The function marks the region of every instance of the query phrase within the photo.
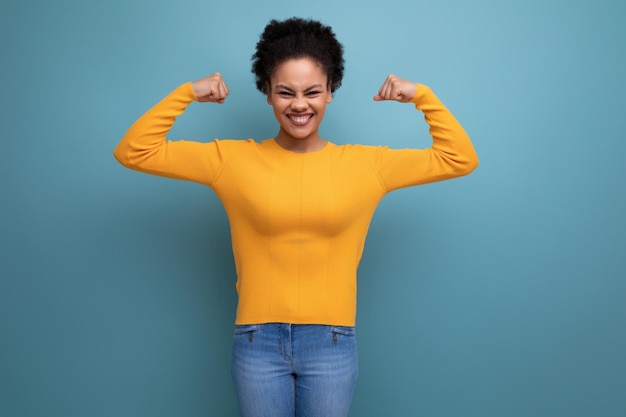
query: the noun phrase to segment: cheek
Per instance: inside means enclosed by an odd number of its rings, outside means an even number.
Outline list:
[[[272,105],[272,108],[274,115],[277,119],[282,115],[282,109],[279,107],[275,105]]]
[[[325,114],[326,107],[327,103],[324,101],[317,106],[317,108],[318,114],[323,115]]]

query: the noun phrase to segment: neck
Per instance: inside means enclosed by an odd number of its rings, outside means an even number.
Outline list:
[[[290,151],[297,153],[303,153],[314,152],[318,151],[322,149],[327,145],[327,141],[318,136],[313,137],[309,138],[299,139],[293,138],[283,134],[282,130],[275,138],[275,141],[283,148]]]

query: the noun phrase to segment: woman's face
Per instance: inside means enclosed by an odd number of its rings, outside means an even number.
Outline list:
[[[328,84],[328,78],[319,65],[307,58],[300,58],[287,61],[278,66],[270,78],[270,83],[267,101],[273,108],[275,116],[280,126],[280,131],[275,139],[284,148],[298,152],[309,152],[321,149],[327,143],[318,134],[319,126],[324,116],[326,105],[332,101],[332,97]]]

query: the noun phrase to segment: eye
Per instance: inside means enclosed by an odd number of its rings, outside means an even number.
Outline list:
[[[307,93],[307,96],[312,97],[319,95],[321,93],[318,91],[311,91]]]
[[[292,94],[286,91],[281,91],[283,92],[278,92],[278,95],[284,97],[290,97]]]

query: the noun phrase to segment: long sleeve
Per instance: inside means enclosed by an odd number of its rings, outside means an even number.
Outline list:
[[[189,141],[168,141],[166,137],[175,121],[196,98],[190,83],[186,83],[180,86],[144,114],[132,125],[114,150],[114,156],[121,164],[129,168],[146,173],[178,179],[194,181],[210,185],[223,160],[224,156],[219,141],[204,143]]]
[[[383,184],[388,191],[403,187],[424,184],[453,178],[466,175],[473,171],[478,165],[478,158],[469,137],[462,126],[445,106],[427,86],[419,84],[412,101],[418,110],[423,112],[433,140],[432,148],[424,149],[409,149],[393,150],[385,147],[381,148],[375,157],[375,163],[378,167]]]
[[[462,127],[426,87],[420,86],[413,100],[418,110],[424,112],[433,137],[433,148],[396,150],[378,146],[328,144],[317,152],[298,153],[285,150],[274,140],[215,140],[207,144],[181,141],[167,141],[166,137],[176,118],[194,98],[192,87],[183,84],[135,122],[115,150],[115,157],[126,166],[144,172],[206,183],[213,189],[224,206],[230,223],[233,253],[236,266],[238,302],[236,324],[279,322],[354,326],[356,314],[357,269],[363,252],[368,228],[377,205],[386,192],[400,187],[450,178],[468,173],[477,165],[477,159],[472,146]]]

